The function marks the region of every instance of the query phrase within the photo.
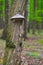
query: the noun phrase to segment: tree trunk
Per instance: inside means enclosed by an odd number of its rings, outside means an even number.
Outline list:
[[[33,22],[32,25],[33,23],[32,29],[33,27],[32,34],[35,34],[35,30],[36,24],[34,20]]]
[[[42,23],[43,22],[39,23],[39,32],[43,31],[42,30]]]
[[[25,18],[24,25],[24,41],[26,39],[27,29],[27,8],[28,0],[26,0],[25,5],[25,13],[24,14]]]
[[[5,25],[3,35],[3,39],[6,39],[7,32],[7,28],[9,19],[9,9],[10,11],[9,4],[9,0],[5,0]]]
[[[32,33],[35,34],[36,24],[36,20],[34,18],[33,22],[33,28]],[[36,10],[37,8],[36,9],[37,1],[38,0],[34,0],[34,17],[35,17]]]
[[[7,46],[6,49],[8,46],[8,50],[10,51],[8,51],[6,60],[5,65],[21,65],[21,58],[22,46],[22,38],[18,36],[19,34],[19,25],[21,24],[16,23],[12,23],[14,22],[10,21],[10,18],[9,19],[9,24],[7,28],[7,30],[9,26],[11,26],[10,30],[11,28],[10,32],[8,29],[7,34],[7,44],[6,42]],[[24,5],[26,1],[27,0],[14,0],[13,2],[12,9],[9,16],[10,17],[14,15],[18,13],[19,13],[23,15],[24,9]],[[6,50],[5,52],[5,57],[6,55]],[[11,32],[11,36],[10,34]],[[9,35],[10,35],[10,36],[9,37]],[[12,47],[12,45],[13,45],[13,46]]]

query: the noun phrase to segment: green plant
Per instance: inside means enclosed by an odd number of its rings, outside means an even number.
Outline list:
[[[26,55],[28,56],[32,56],[34,58],[39,58],[39,56],[38,52],[27,52]]]
[[[37,40],[37,43],[43,46],[43,39],[39,39],[41,40]]]

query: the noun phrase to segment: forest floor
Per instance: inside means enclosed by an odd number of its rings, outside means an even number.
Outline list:
[[[31,36],[27,37],[23,44],[22,59],[22,62],[23,60],[22,65],[43,65],[43,36]]]
[[[22,65],[43,65],[43,36],[27,36],[26,40],[24,41],[23,42],[23,47],[21,56],[23,63],[22,61]],[[0,65],[3,65],[3,60],[5,49],[6,44],[5,40],[0,39]]]
[[[0,65],[3,65],[3,60],[5,49],[6,44],[5,40],[0,39]]]

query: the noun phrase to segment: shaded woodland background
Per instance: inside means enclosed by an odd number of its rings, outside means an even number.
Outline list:
[[[27,17],[26,26],[28,32],[29,32],[31,28],[33,35],[37,29],[39,34],[43,29],[43,1],[39,0],[38,1],[36,0],[28,0],[26,8],[26,13]],[[10,12],[12,8],[13,11],[12,6],[13,1],[11,0],[10,1],[8,0],[4,1],[6,0],[0,0],[0,29],[1,29],[5,28],[8,21],[7,22],[8,19],[6,18],[10,18],[7,16],[9,16],[9,12]],[[15,0],[15,2],[16,2],[16,1]]]

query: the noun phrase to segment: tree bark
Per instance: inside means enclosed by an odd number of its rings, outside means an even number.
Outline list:
[[[26,39],[27,29],[27,8],[28,0],[26,0],[25,5],[25,9],[24,7],[25,13],[24,14],[25,18],[24,25],[24,41]]]
[[[9,18],[9,13],[10,9],[9,4],[9,0],[5,0],[5,25],[3,35],[3,39],[5,39],[6,41],[7,30]]]
[[[32,33],[35,34],[36,24],[36,20],[34,18],[33,22],[33,28]],[[36,8],[37,4],[37,0],[34,0],[34,16],[35,18],[35,15],[37,7]]]
[[[9,22],[8,23],[9,25],[8,25],[7,30],[9,26],[11,26],[10,30],[11,29],[10,31],[9,30],[7,31],[7,43],[6,44],[8,44],[7,46],[8,46],[8,50],[9,50],[7,54],[6,62],[5,65],[21,65],[22,39],[21,37],[19,37],[19,34],[20,32],[19,32],[19,29],[20,27],[19,26],[20,26],[20,23],[13,23],[13,21],[10,21],[10,17],[18,13],[19,13],[23,15],[23,12],[24,12],[24,5],[26,1],[25,0],[15,0],[13,1],[12,9],[9,16]],[[6,51],[5,51],[5,56],[6,56]],[[9,47],[11,44],[12,48],[11,47]],[[13,48],[13,46],[16,46]],[[10,32],[9,34],[8,32]],[[10,34],[11,33],[11,35]],[[12,45],[14,45],[12,46]],[[9,35],[10,35],[10,36]],[[7,47],[6,47],[7,48]],[[13,49],[13,50],[12,50]]]

